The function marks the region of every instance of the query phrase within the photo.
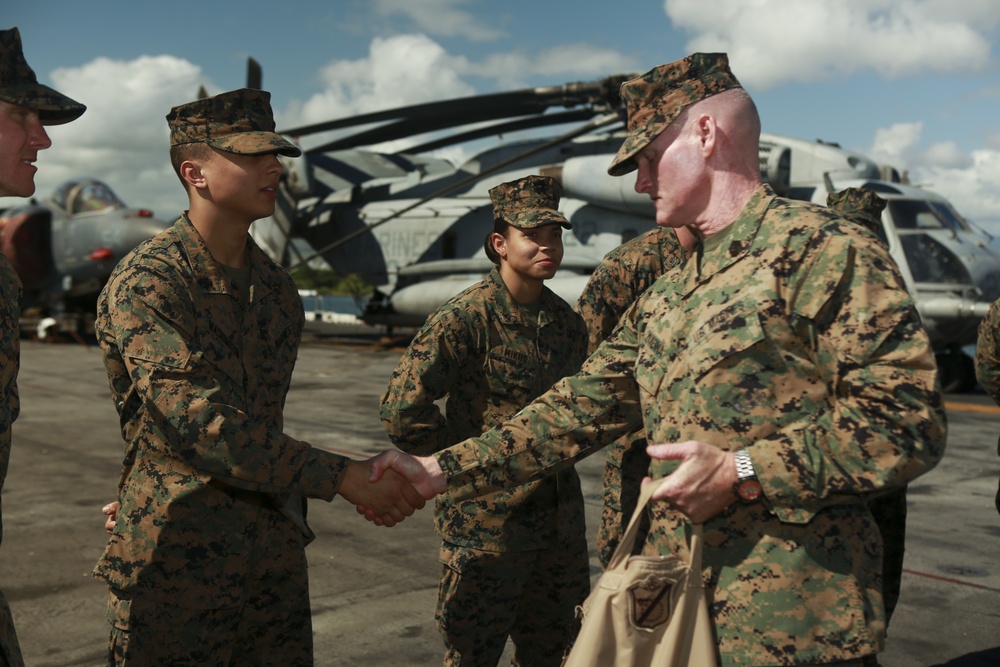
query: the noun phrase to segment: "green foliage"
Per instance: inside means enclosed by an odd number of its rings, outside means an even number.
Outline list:
[[[342,276],[329,269],[315,269],[307,267],[298,267],[289,272],[299,289],[311,289],[322,295],[342,295],[358,297],[370,295],[371,287],[356,274],[350,274],[346,276]]]

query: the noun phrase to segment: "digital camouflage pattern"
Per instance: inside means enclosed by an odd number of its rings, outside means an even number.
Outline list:
[[[686,254],[673,230],[657,227],[619,246],[607,254],[592,274],[579,299],[576,308],[588,327],[588,354],[592,354],[615,329],[622,315],[662,274],[682,261]],[[638,501],[642,478],[648,473],[650,460],[645,450],[647,442],[644,430],[640,429],[618,440],[608,447],[604,466],[602,519],[597,534],[597,547],[599,562],[606,567],[618,544]]]
[[[38,83],[36,75],[25,59],[18,28],[14,27],[0,32],[0,100],[25,107],[36,111],[43,125],[56,125],[68,123],[81,116],[87,110],[85,106],[45,85]]]
[[[502,426],[436,455],[455,498],[467,498],[560,469],[643,424],[652,441],[663,443],[697,440],[728,450],[748,449],[764,490],[764,501],[749,505],[735,503],[705,524],[704,577],[723,666],[826,663],[871,656],[883,647],[885,622],[881,590],[882,543],[866,501],[879,492],[898,488],[935,466],[945,451],[946,422],[933,353],[918,313],[887,250],[873,234],[824,207],[775,197],[767,185],[760,187],[731,226],[707,239],[684,263],[664,274],[625,315],[619,328],[581,368]],[[686,559],[688,519],[661,502],[652,507],[646,553],[674,554]],[[678,463],[656,460],[650,470],[654,479],[669,474]]]
[[[290,157],[301,156],[301,150],[276,132],[270,102],[270,92],[253,89],[240,89],[201,99],[172,108],[166,118],[170,129],[170,146],[202,142],[217,149],[231,153],[255,155],[270,153],[277,153]]]
[[[694,53],[680,60],[653,68],[641,76],[623,83],[619,92],[628,112],[628,134],[607,171],[611,176],[622,176],[636,169],[635,156],[671,124],[686,107],[711,96],[741,86],[729,67],[728,56],[723,53]]]
[[[15,271],[4,255],[0,253],[0,393],[0,479],[0,490],[2,490],[8,469],[11,447],[12,425],[19,415],[19,397],[17,385],[17,376],[19,368],[20,314],[19,302],[21,290],[21,284]],[[11,611],[1,591],[0,593],[0,662],[5,657],[8,664],[14,667],[23,667],[23,660],[17,639]],[[0,510],[0,542],[2,542],[2,510]]]
[[[572,226],[558,210],[559,201],[562,194],[562,188],[559,182],[551,177],[531,175],[517,180],[503,183],[490,189],[489,193],[493,204],[494,218],[503,220],[509,224],[520,229],[528,229],[554,223],[570,230]]]
[[[900,595],[905,547],[905,533],[907,510],[907,489],[905,485],[872,500],[868,504],[883,540],[883,594],[887,627],[890,621]],[[863,226],[881,238],[881,214],[888,202],[869,189],[853,187],[827,194],[827,206],[846,218]]]
[[[570,641],[576,637],[579,627],[575,609],[589,594],[590,568],[585,535],[579,541],[557,548],[518,552],[492,552],[443,544],[441,557],[444,567],[435,615],[446,644],[444,665],[495,667],[499,664],[509,634],[515,646],[514,664],[559,667]]]
[[[559,665],[562,652],[576,635],[574,607],[582,603],[589,591],[589,571],[583,500],[578,474],[571,466],[558,474],[468,500],[458,500],[444,493],[436,499],[435,526],[444,543],[442,550],[443,575],[439,595],[438,625],[446,640],[446,665],[487,665],[491,654],[481,655],[477,651],[503,644],[509,632],[516,644],[515,627],[525,643],[516,647],[525,664]],[[511,416],[563,377],[576,372],[586,357],[586,330],[582,319],[547,287],[532,307],[519,306],[505,286],[496,267],[487,278],[456,296],[430,316],[395,368],[381,402],[380,415],[389,438],[400,450],[424,456],[481,433]],[[515,584],[508,566],[525,560],[530,552],[536,565],[550,570],[553,563],[563,563],[564,571],[539,580],[540,573],[522,569]],[[544,617],[548,644],[523,631],[523,626]],[[491,575],[503,578],[508,595],[492,597],[498,583]],[[561,647],[554,659],[544,645]],[[435,401],[447,397],[444,415]],[[488,616],[479,617],[484,604],[493,608]],[[508,559],[483,552],[502,552]]]
[[[1000,404],[1000,300],[996,300],[990,307],[985,318],[981,322],[979,326],[975,357],[975,369],[978,382],[994,401]],[[996,509],[1000,514],[1000,484],[995,500]],[[1000,455],[1000,440],[998,440],[998,455]]]
[[[249,239],[250,295],[246,303],[185,215],[171,227],[141,245],[119,263],[99,299],[96,326],[115,406],[120,416],[125,453],[118,492],[120,506],[115,527],[94,574],[124,597],[141,597],[191,608],[212,609],[242,605],[255,547],[285,553],[293,564],[311,535],[298,512],[284,505],[289,495],[332,500],[346,471],[347,460],[284,435],[282,412],[304,323],[303,308],[293,280]],[[261,544],[260,525],[269,514],[281,511],[296,528],[283,535],[284,544]]]
[[[563,300],[545,287],[538,302],[537,321],[531,321],[507,290],[496,267],[487,278],[459,294],[431,315],[411,342],[391,376],[386,393],[381,400],[380,417],[390,439],[401,451],[426,456],[499,425],[552,386],[558,380],[577,371],[586,356],[586,330],[583,321]],[[435,511],[437,531],[445,541],[462,546],[493,551],[517,551],[547,548],[584,531],[582,496],[576,471],[570,468],[559,475],[467,502],[457,502],[446,494],[438,498]],[[445,415],[434,402],[446,396]]]
[[[846,218],[863,226],[877,234],[881,226],[881,214],[887,204],[886,200],[882,199],[872,190],[864,188],[849,187],[841,191],[828,193],[827,206],[836,211]]]
[[[294,550],[259,548],[248,550],[250,576],[245,589],[245,602],[242,606],[207,609],[192,609],[141,596],[132,599],[109,595],[108,618],[112,626],[107,665],[117,667],[132,665],[169,665],[173,667],[213,665],[253,665],[278,664],[289,667],[305,667],[313,664],[313,642],[306,556],[302,549]],[[295,527],[277,512],[262,512],[255,536],[259,544],[268,545],[294,540]]]

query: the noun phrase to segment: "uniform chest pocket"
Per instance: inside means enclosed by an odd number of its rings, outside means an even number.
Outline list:
[[[676,338],[668,342],[659,340],[654,334],[642,343],[636,363],[636,380],[642,392],[652,397],[665,393],[675,400],[688,401],[703,388],[711,386],[717,399],[720,392],[747,391],[749,386],[757,384],[766,376],[786,367],[780,355],[766,336],[759,317],[755,311],[723,312],[704,323],[685,340]]]
[[[707,380],[709,376],[718,375],[717,380],[723,381],[723,376],[728,376],[736,383],[737,378],[752,377],[764,372],[774,372],[776,364],[784,366],[765,333],[757,311],[725,313],[710,320],[692,337],[687,355],[688,374],[697,381],[702,382]]]
[[[486,381],[492,395],[510,403],[516,403],[522,406],[535,397],[540,369],[538,360],[520,351],[500,346],[490,350],[487,354],[483,370],[486,377]]]

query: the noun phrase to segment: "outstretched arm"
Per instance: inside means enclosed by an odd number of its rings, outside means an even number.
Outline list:
[[[338,494],[359,508],[363,507],[372,515],[370,519],[380,525],[391,527],[413,514],[415,510],[423,508],[425,504],[425,495],[414,487],[405,475],[387,467],[380,469],[377,477],[373,472],[380,457],[363,461],[350,461]],[[386,454],[395,453],[406,456],[400,452],[386,452]]]
[[[418,509],[423,506],[424,502],[447,490],[447,484],[441,469],[434,457],[418,457],[396,450],[389,450],[369,460],[368,479],[371,483],[378,484],[388,478],[397,477],[404,480],[407,484],[420,498]],[[378,508],[365,502],[357,502],[357,510],[368,520],[380,525],[391,526],[386,517]]]

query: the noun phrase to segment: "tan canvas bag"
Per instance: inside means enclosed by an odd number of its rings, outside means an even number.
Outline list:
[[[620,542],[605,571],[582,606],[582,626],[574,645],[563,664],[567,667],[708,667],[717,665],[716,648],[706,602],[701,572],[702,526],[694,524],[691,541],[691,563],[686,563],[674,556],[655,557],[632,555],[642,514],[657,484],[649,483],[643,487],[637,507]]]

